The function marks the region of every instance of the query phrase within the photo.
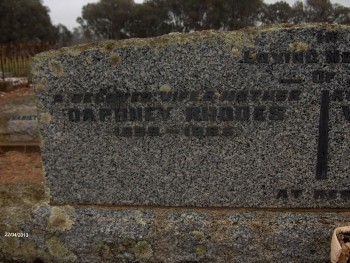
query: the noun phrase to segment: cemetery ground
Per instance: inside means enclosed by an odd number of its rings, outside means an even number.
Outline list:
[[[4,140],[0,140],[1,151],[0,152],[0,165],[1,169],[0,184],[19,183],[29,182],[32,183],[42,183],[43,179],[41,167],[41,160],[39,148],[38,146],[31,146],[21,145],[21,143],[14,145],[7,143]],[[22,86],[9,92],[0,92],[0,117],[0,126],[3,124],[4,112],[16,112],[23,107],[28,107],[33,104],[34,96],[32,88],[27,84],[26,86]]]
[[[29,216],[31,211],[42,204],[46,198],[44,187],[40,151],[38,146],[20,145],[22,143],[12,144],[0,137],[0,231],[4,233],[17,230],[12,227],[9,230],[9,225],[14,226]],[[22,85],[7,92],[0,91],[0,130],[3,130],[4,120],[8,113],[15,113],[33,104],[34,97],[32,87],[28,85]],[[6,253],[8,253],[14,258],[23,256],[30,260],[35,259],[39,253],[35,249],[31,251],[23,252],[23,245],[18,245],[16,240],[12,238],[3,238],[0,244],[0,262],[6,262]]]
[[[0,184],[3,185],[17,183],[42,183],[43,181],[41,166],[41,160],[40,153],[34,149],[34,150],[30,149],[25,151],[19,150],[2,151],[0,155],[0,163],[1,171]]]

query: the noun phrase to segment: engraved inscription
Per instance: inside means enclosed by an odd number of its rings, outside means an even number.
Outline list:
[[[69,122],[76,123],[94,122],[125,123],[120,127],[116,127],[114,131],[115,136],[128,138],[135,137],[173,135],[181,135],[187,137],[198,137],[233,136],[232,128],[229,123],[244,122],[284,121],[287,117],[286,113],[289,106],[301,99],[302,92],[298,89],[284,90],[252,90],[224,91],[220,94],[214,91],[198,92],[160,92],[156,93],[146,92],[125,93],[121,92],[109,92],[101,90],[97,93],[72,94],[65,97],[61,94],[56,94],[52,97],[56,102],[64,103],[64,99],[71,103],[73,107],[63,109],[63,114]],[[183,111],[183,125],[173,129],[159,127],[171,119],[175,104]],[[138,127],[124,127],[133,123],[143,124]],[[194,103],[193,106],[185,106],[184,101]],[[169,106],[157,106],[165,101]],[[159,126],[152,126],[155,122]],[[214,125],[221,122],[220,126]]]

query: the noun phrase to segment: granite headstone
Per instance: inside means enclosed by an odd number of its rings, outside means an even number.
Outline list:
[[[187,34],[172,34],[151,39],[137,39],[91,43],[41,54],[34,60],[33,73],[38,103],[42,155],[47,189],[45,199],[30,212],[31,220],[19,223],[12,207],[5,208],[3,214],[8,216],[13,228],[32,233],[27,240],[2,245],[0,237],[0,256],[4,247],[19,248],[4,256],[33,262],[33,255],[47,262],[151,262],[155,263],[224,262],[328,262],[332,230],[337,226],[350,225],[348,209],[350,193],[349,175],[350,125],[350,27],[324,24],[280,25],[229,32],[204,31]],[[31,203],[30,195],[28,200],[19,200],[24,204]],[[14,193],[13,200],[19,199]]]
[[[306,27],[249,29],[237,32],[220,32],[210,31],[187,34],[173,34],[154,39],[137,39],[118,42],[108,41],[49,52],[38,57],[34,66],[40,104],[40,114],[46,124],[41,127],[43,155],[47,181],[51,191],[51,202],[62,203],[180,206],[223,207],[297,207],[301,208],[322,207],[334,208],[349,206],[350,188],[348,154],[350,150],[350,50],[348,46],[350,33],[347,27]]]

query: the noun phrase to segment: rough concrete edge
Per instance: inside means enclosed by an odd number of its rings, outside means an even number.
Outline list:
[[[74,215],[74,208],[69,206],[54,207],[49,204],[50,189],[45,185],[36,183],[19,183],[13,184],[0,185],[0,192],[2,196],[9,198],[9,201],[3,200],[0,206],[0,210],[3,217],[0,226],[10,232],[14,232],[23,233],[23,226],[30,225],[34,215],[38,216],[37,211],[42,208],[49,209],[49,216],[47,219],[47,225],[43,225],[37,229],[41,234],[47,235],[44,246],[32,241],[34,240],[0,237],[0,262],[15,262],[12,260],[23,260],[26,262],[31,262],[36,259],[40,259],[49,262],[74,262],[77,258],[75,254],[69,250],[68,246],[62,241],[60,237],[62,233],[71,229],[73,224],[75,223],[72,216]]]
[[[307,23],[303,24],[277,24],[258,27],[249,27],[234,31],[223,31],[211,30],[199,31],[188,33],[172,33],[153,38],[135,38],[123,40],[112,40],[98,41],[49,51],[38,54],[33,60],[33,70],[34,66],[63,55],[75,56],[79,56],[81,52],[88,51],[97,50],[109,52],[117,48],[134,47],[134,48],[143,47],[151,47],[156,48],[178,44],[185,44],[203,40],[217,40],[218,38],[222,40],[226,43],[230,43],[234,44],[242,41],[245,36],[249,39],[255,38],[260,33],[277,31],[282,30],[289,30],[309,28],[318,28],[326,30],[350,30],[350,26],[344,25],[321,23]]]
[[[243,218],[245,213],[253,215],[256,220],[251,222],[248,217],[244,224],[253,224],[256,229],[257,233],[263,233],[271,228],[265,228],[261,221],[266,222],[265,218],[271,218],[267,215],[280,217],[284,219],[288,219],[293,214],[297,216],[308,216],[316,213],[308,211],[247,211],[239,209],[203,209],[192,212],[192,208],[185,208],[175,209],[171,207],[165,208],[117,208],[113,209],[108,207],[95,207],[85,206],[81,207],[61,206],[52,206],[47,201],[47,189],[45,189],[45,198],[41,199],[39,203],[32,203],[30,194],[30,207],[26,208],[26,213],[30,214],[40,207],[44,207],[49,209],[49,217],[46,225],[42,225],[39,229],[46,235],[44,244],[39,246],[38,243],[28,240],[9,240],[7,246],[8,247],[12,246],[11,252],[7,255],[0,255],[0,262],[14,262],[12,261],[2,261],[1,256],[4,256],[3,260],[18,259],[28,262],[32,262],[35,258],[39,258],[47,262],[73,262],[81,260],[82,254],[78,251],[72,248],[71,244],[64,238],[64,232],[68,231],[76,223],[75,227],[80,227],[79,221],[74,221],[85,213],[75,213],[75,208],[90,209],[97,211],[121,212],[126,210],[134,212],[134,220],[142,227],[147,227],[147,223],[142,216],[142,212],[147,212],[151,211],[157,214],[157,218],[154,218],[155,225],[159,226],[159,222],[163,222],[166,217],[169,223],[172,219],[171,215],[176,217],[175,221],[183,222],[185,224],[190,224],[198,220],[208,220],[214,224],[221,224],[221,220],[232,221],[233,226]],[[126,244],[123,253],[132,253],[138,262],[148,262],[161,248],[149,241],[149,236],[138,239],[130,239],[129,237],[125,239]],[[207,258],[211,259],[212,255],[206,244],[206,232],[203,232],[201,227],[194,227],[188,233],[193,241],[194,248],[193,254],[198,260]],[[103,258],[107,260],[109,255],[108,251],[115,247],[116,243],[110,242],[98,241],[95,253],[97,253]],[[326,218],[317,221],[322,225],[326,225],[329,229],[329,217],[337,215],[349,218],[350,212],[325,212]],[[19,190],[22,188],[26,189],[25,194],[29,193],[27,184],[20,184],[11,186]],[[16,227],[22,223],[29,222],[27,216],[25,220],[16,223],[12,226]],[[14,198],[15,192],[6,186],[13,197]],[[33,186],[42,189],[43,185],[35,184]],[[339,226],[341,222],[337,222],[334,227]],[[165,225],[163,231],[169,231]],[[179,232],[181,238],[185,232]],[[23,200],[29,199],[24,195]],[[19,202],[22,204],[27,204],[27,202]],[[123,244],[124,240],[117,244]],[[21,205],[15,209],[20,209]],[[40,212],[35,215],[40,216]],[[16,202],[21,200],[14,199]],[[297,220],[293,223],[297,224]],[[158,233],[158,229],[154,234]]]

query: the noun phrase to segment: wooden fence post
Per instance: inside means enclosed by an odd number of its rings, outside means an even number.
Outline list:
[[[3,50],[1,47],[0,60],[1,68],[2,78],[4,82],[5,80],[4,65],[3,64]]]
[[[0,62],[1,76],[4,81],[5,79],[5,72],[9,72],[15,77],[21,77],[25,76],[29,79],[31,78],[30,73],[31,58],[42,51],[46,51],[50,49],[55,48],[55,45],[50,43],[27,43],[23,44],[18,44],[0,45]]]

